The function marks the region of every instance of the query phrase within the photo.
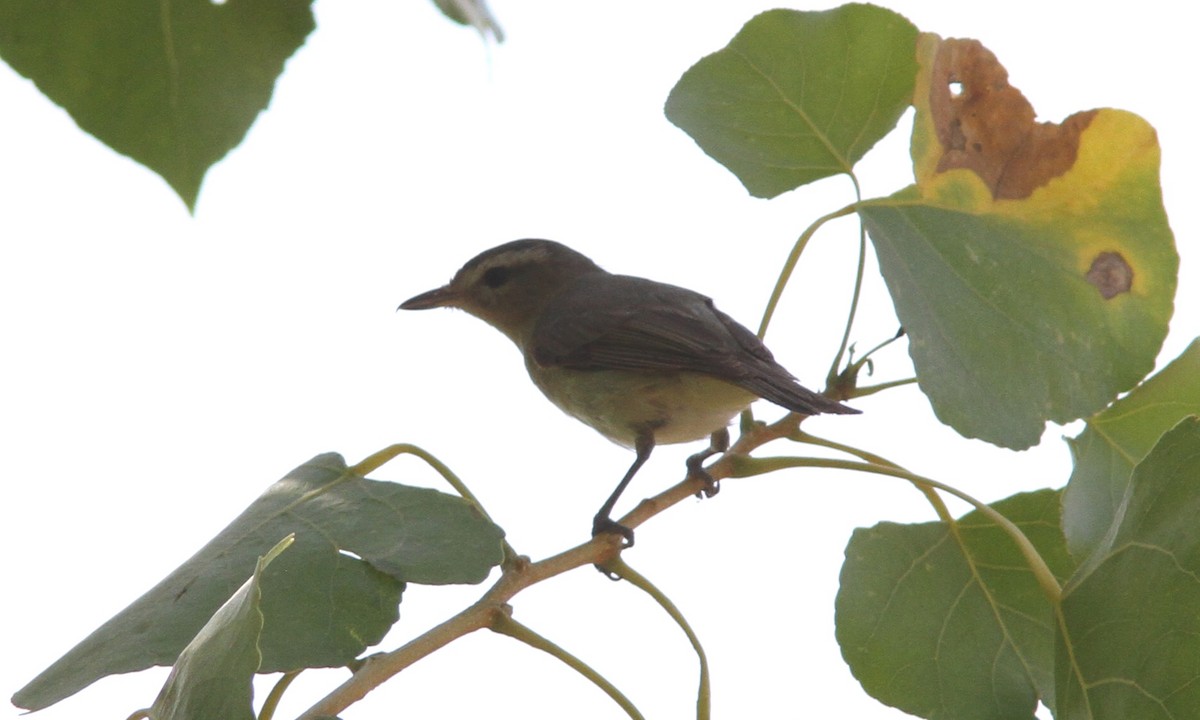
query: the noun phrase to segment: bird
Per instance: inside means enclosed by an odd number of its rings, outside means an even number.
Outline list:
[[[687,459],[688,475],[705,480],[704,496],[715,494],[718,487],[702,466],[705,459],[729,449],[728,423],[759,397],[798,414],[855,414],[859,411],[804,387],[776,360],[758,336],[715,307],[712,299],[692,290],[639,277],[609,273],[583,254],[555,241],[523,238],[488,249],[466,262],[445,285],[407,299],[396,309],[458,308],[503,332],[521,351],[530,379],[552,403],[615,443],[635,450],[635,460],[593,519],[592,536],[608,533],[621,535],[624,547],[633,546],[634,532],[611,518],[618,499],[657,445],[690,442],[710,437],[709,448]]]

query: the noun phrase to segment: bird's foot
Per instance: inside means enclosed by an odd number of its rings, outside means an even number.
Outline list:
[[[689,462],[688,469],[688,480],[699,480],[703,482],[703,486],[696,494],[696,498],[711,498],[720,492],[720,483],[714,479],[709,472],[698,464],[694,468]]]
[[[593,522],[593,537],[603,534],[613,534],[621,536],[623,540],[621,548],[626,549],[634,545],[634,535],[633,530],[613,520],[605,515],[597,515]],[[622,580],[620,576],[599,564],[593,566],[602,574],[612,581]]]
[[[687,474],[687,479],[699,479],[705,484],[695,495],[699,498],[710,498],[716,495],[720,489],[719,484],[704,467],[704,462],[709,458],[728,450],[730,443],[730,437],[727,429],[722,428],[713,434],[710,440],[710,446],[706,449],[689,457],[686,462]]]
[[[617,522],[606,515],[598,515],[594,517],[592,533],[593,537],[603,534],[613,534],[620,535],[623,539],[622,548],[625,549],[634,546],[634,534],[633,530]]]

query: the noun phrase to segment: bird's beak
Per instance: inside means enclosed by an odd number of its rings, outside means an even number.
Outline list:
[[[459,303],[459,294],[450,284],[436,289],[422,293],[405,301],[398,306],[397,310],[420,310],[441,307],[456,307]]]

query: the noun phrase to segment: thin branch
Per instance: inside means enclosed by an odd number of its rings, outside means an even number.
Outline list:
[[[352,676],[301,715],[299,720],[309,720],[336,715],[365,696],[373,689],[416,662],[457,639],[480,629],[493,626],[499,614],[508,614],[508,603],[519,592],[535,584],[582,566],[612,564],[622,550],[619,536],[605,534],[553,556],[533,563],[521,558],[505,566],[499,578],[474,604],[395,650],[367,657]],[[725,455],[707,468],[714,481],[730,477],[733,468],[732,453],[747,453],[771,440],[786,437],[793,432],[800,416],[789,414],[772,425],[752,425],[750,432],[743,434]],[[618,521],[632,529],[671,506],[691,497],[704,485],[700,479],[686,479],[658,495],[645,500]],[[395,458],[413,446],[395,445],[373,455],[369,459]],[[355,468],[367,465],[366,460]]]
[[[816,438],[798,430],[803,417],[792,412],[773,424],[746,423],[742,435],[726,454],[706,469],[714,480],[753,475],[785,468],[814,467],[854,470],[906,479],[927,494],[943,520],[954,521],[934,489],[943,491],[967,501],[1003,529],[1016,543],[1046,595],[1056,602],[1062,589],[1037,550],[1017,526],[989,506],[956,489],[905,470],[877,456],[846,445]],[[499,578],[477,602],[398,649],[368,657],[349,679],[300,716],[300,720],[312,720],[337,714],[404,669],[451,642],[482,628],[496,628],[510,613],[509,601],[525,588],[587,564],[620,568],[621,539],[614,535],[603,535],[558,554],[533,563],[521,557],[505,566]],[[790,438],[828,447],[868,460],[864,462],[819,458],[751,458],[748,453],[779,438]],[[700,479],[686,479],[652,498],[646,498],[618,521],[631,529],[698,492],[704,484]],[[387,451],[410,446],[394,446]]]
[[[407,667],[458,638],[491,624],[491,615],[496,609],[485,605],[480,601],[394,651],[368,657],[349,679],[301,715],[301,720],[311,720],[335,716],[365,696],[372,690]]]

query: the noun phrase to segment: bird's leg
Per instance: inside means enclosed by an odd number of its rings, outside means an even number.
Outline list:
[[[592,536],[604,533],[613,533],[621,535],[625,541],[624,548],[632,547],[634,543],[634,534],[632,530],[618,523],[611,518],[611,514],[620,496],[636,473],[649,457],[655,445],[653,430],[646,430],[638,434],[635,443],[636,458],[611,495],[602,506],[594,518]]]
[[[730,445],[730,436],[727,428],[721,428],[712,434],[710,440],[710,446],[706,449],[689,457],[686,462],[688,474],[688,479],[695,478],[701,479],[706,485],[697,493],[697,497],[709,498],[719,493],[719,485],[702,465],[711,456],[727,451]]]

